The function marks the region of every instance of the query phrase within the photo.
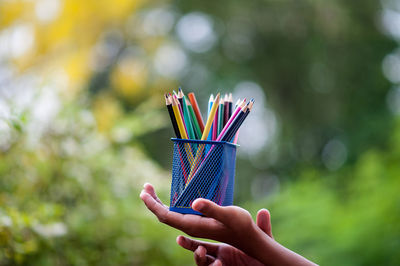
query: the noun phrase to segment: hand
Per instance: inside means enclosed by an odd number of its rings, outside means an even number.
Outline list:
[[[233,206],[222,207],[206,199],[197,199],[192,203],[192,208],[206,216],[204,217],[196,215],[184,214],[169,211],[168,207],[161,202],[156,195],[154,188],[151,184],[145,184],[140,196],[149,210],[155,214],[160,222],[164,223],[182,231],[191,236],[210,239],[226,243],[265,264],[272,265],[316,265],[306,259],[282,246],[271,238],[261,229],[255,224],[249,212],[239,207]]]
[[[182,214],[170,211],[168,207],[162,203],[156,194],[153,185],[146,183],[140,195],[140,196],[149,210],[153,212],[157,217],[159,221],[180,230],[193,237],[206,238],[226,243],[231,245],[251,256],[256,258],[259,254],[259,250],[263,248],[260,238],[264,241],[267,235],[254,223],[249,212],[239,207],[233,206],[222,207],[206,199],[196,199],[192,205],[193,209],[202,213],[208,217],[203,217],[198,215]]]
[[[255,265],[253,266],[265,265],[255,259],[247,255],[238,249],[232,246],[226,244],[220,243],[211,243],[195,240],[182,236],[178,236],[177,243],[184,248],[194,252],[194,257],[196,264],[200,266],[207,265],[230,265],[234,266],[247,265]],[[263,209],[258,212],[257,217],[257,223],[258,227],[264,231],[268,236],[272,238],[272,232],[271,228],[270,215],[268,210]]]

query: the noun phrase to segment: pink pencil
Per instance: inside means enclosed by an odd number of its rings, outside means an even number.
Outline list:
[[[213,121],[212,136],[212,140],[216,140],[217,139],[218,123],[218,113],[219,105],[218,105],[216,113]]]

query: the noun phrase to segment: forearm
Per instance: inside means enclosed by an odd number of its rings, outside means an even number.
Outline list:
[[[266,265],[317,265],[296,253],[286,248],[277,242],[273,239],[265,235],[259,228],[255,228],[255,237],[251,244],[249,248],[250,250],[246,250],[247,254],[255,258],[261,262]]]

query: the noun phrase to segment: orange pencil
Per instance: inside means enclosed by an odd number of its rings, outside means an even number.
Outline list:
[[[200,127],[202,133],[204,130],[204,123],[199,107],[195,96],[194,93],[188,93],[188,95],[189,99],[194,111],[196,117]]]

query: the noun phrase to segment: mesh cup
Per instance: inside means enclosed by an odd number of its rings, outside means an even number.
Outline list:
[[[201,213],[194,211],[191,207],[192,202],[198,198],[206,198],[216,203],[221,206],[233,205],[234,179],[235,173],[236,151],[237,145],[227,142],[178,139],[171,139],[174,143],[172,173],[171,191],[170,200],[170,210],[181,213],[202,215]]]

